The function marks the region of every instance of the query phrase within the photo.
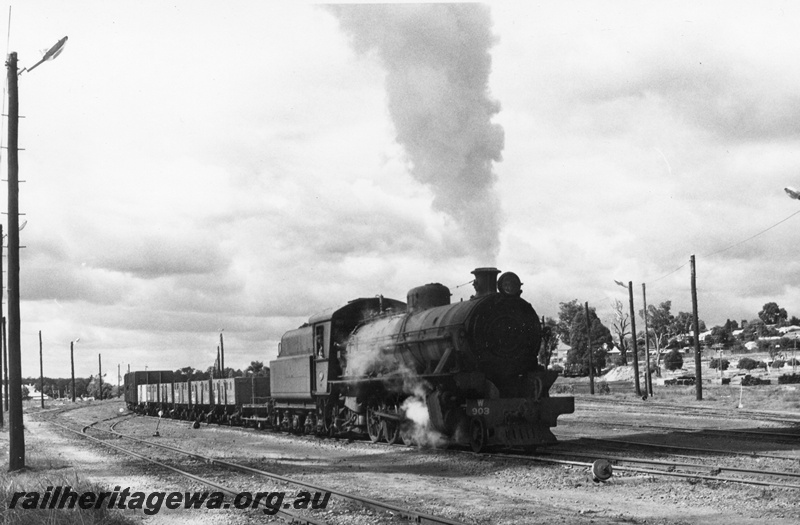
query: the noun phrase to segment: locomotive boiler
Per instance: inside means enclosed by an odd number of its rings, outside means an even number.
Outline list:
[[[490,445],[529,449],[556,442],[550,428],[556,426],[558,415],[575,411],[573,397],[549,397],[549,391],[558,374],[537,364],[542,332],[539,319],[531,304],[521,297],[521,279],[510,271],[499,276],[496,268],[479,268],[473,271],[475,294],[469,300],[450,304],[450,289],[438,283],[416,287],[407,294],[407,303],[379,296],[354,300],[342,307],[310,318],[308,323],[283,335],[277,359],[271,362],[272,425],[302,431],[316,430],[324,433],[364,432],[374,441],[423,440],[470,445],[477,452]]]

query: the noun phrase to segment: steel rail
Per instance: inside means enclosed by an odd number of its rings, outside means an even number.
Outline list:
[[[800,473],[783,472],[764,470],[747,469],[736,467],[719,466],[691,463],[633,458],[611,455],[602,458],[619,463],[641,464],[673,468],[678,467],[692,469],[701,469],[708,470],[714,473],[725,472],[752,474],[775,477],[797,478],[800,479]],[[587,454],[561,452],[555,452],[547,451],[547,455],[566,457],[583,457]]]
[[[312,484],[270,472],[206,456],[161,443],[154,442],[124,434],[113,429],[115,425],[122,421],[113,424],[111,430],[95,428],[97,430],[152,446],[168,450],[210,463],[222,466],[242,472],[258,475],[318,492],[328,492],[344,500],[354,502],[377,511],[390,511],[412,520],[416,523],[435,525],[466,525],[462,522],[424,513],[362,496],[353,495],[331,488]]]
[[[180,475],[216,489],[230,496],[235,496],[239,493],[213,481],[196,475],[164,463],[131,450],[109,443],[101,439],[88,435],[83,431],[92,426],[85,426],[81,432],[51,420],[49,423],[53,424],[63,429],[81,436],[104,446],[114,449],[130,456],[138,458],[174,472]],[[327,522],[322,521],[287,511],[282,508],[278,508],[276,514],[283,520],[291,524],[318,525],[327,525]],[[259,502],[259,506],[271,510],[275,509]]]
[[[762,457],[783,460],[793,460],[794,458],[757,453],[739,452],[727,450],[685,447],[676,445],[663,445],[621,440],[582,437],[583,440],[666,449],[681,450],[695,452],[710,452],[731,455],[739,455],[749,457]],[[687,474],[620,466],[616,466],[617,470],[637,472],[654,475],[661,475],[686,478],[736,482],[740,483],[767,486],[774,486],[800,489],[800,485],[785,484],[715,476],[707,476],[700,474]],[[800,477],[796,474],[765,471],[754,471],[746,469],[689,464],[685,464],[697,468],[702,468],[714,471],[723,471],[751,473],[791,477]],[[565,464],[591,467],[592,463],[575,462],[518,455],[488,454],[489,456],[516,459],[525,459],[533,461],[546,461]],[[177,449],[175,451],[202,459],[206,461],[216,462],[234,469],[239,467],[221,460],[216,460]],[[318,487],[294,481],[288,481],[315,490],[322,490],[337,493],[329,489]],[[139,440],[154,446],[163,447],[173,449],[168,445],[158,444],[143,440]],[[260,473],[255,469],[249,467],[244,467],[248,473]],[[652,464],[658,464],[657,461],[643,460],[639,463]],[[616,460],[633,462],[638,460],[623,458],[616,458]],[[119,434],[130,439],[138,440],[140,439]],[[676,462],[669,464],[677,466],[682,464]],[[571,455],[565,451],[563,455]],[[446,522],[429,522],[433,523],[448,523]],[[559,444],[566,445],[567,443],[562,442]],[[581,454],[572,454],[577,457]],[[422,520],[420,523],[429,523]],[[118,421],[115,425],[123,421]],[[385,510],[379,508],[375,510]]]
[[[674,472],[637,468],[635,467],[615,466],[615,470],[656,475],[694,479],[700,479],[712,481],[722,481],[752,485],[777,487],[784,488],[800,489],[800,485],[778,483],[766,481],[724,477],[709,475]],[[578,461],[560,460],[529,456],[517,456],[505,454],[494,454],[490,456],[506,459],[523,459],[531,461],[559,464],[563,464],[575,466],[592,467],[592,463]]]
[[[614,427],[626,427],[638,429],[663,430],[676,433],[693,434],[702,434],[702,433],[727,435],[729,437],[750,437],[754,436],[782,438],[782,441],[786,441],[791,442],[800,440],[800,433],[798,433],[796,427],[787,427],[777,428],[774,430],[785,430],[788,432],[773,432],[763,428],[743,429],[728,429],[719,427],[713,428],[706,427],[702,428],[691,428],[660,425],[654,425],[635,423],[623,423],[597,422],[592,424],[597,426]],[[735,436],[738,434],[742,436]]]
[[[710,406],[677,406],[665,403],[648,401],[647,402],[615,399],[605,399],[596,397],[592,399],[582,398],[582,406],[594,405],[618,407],[622,405],[629,407],[646,408],[656,408],[682,414],[707,416],[712,415],[718,416],[722,419],[754,419],[786,423],[800,423],[800,413],[789,413],[761,410],[738,409],[722,408]]]
[[[603,443],[607,443],[639,446],[649,448],[678,450],[692,452],[714,453],[737,456],[754,457],[761,457],[769,459],[788,460],[796,460],[796,458],[771,454],[767,454],[756,452],[742,452],[722,449],[704,448],[689,447],[678,445],[660,444],[614,439],[580,437],[579,440],[593,441]],[[570,442],[559,441],[558,446],[570,445]]]

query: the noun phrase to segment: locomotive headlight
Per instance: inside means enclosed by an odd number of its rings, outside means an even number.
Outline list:
[[[521,294],[521,286],[522,284],[518,276],[512,272],[505,272],[498,278],[498,289],[503,295],[512,296],[517,296]]]

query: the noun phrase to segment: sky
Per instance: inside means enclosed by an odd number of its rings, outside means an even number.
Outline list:
[[[359,297],[384,296],[404,300],[409,288],[436,281],[451,288],[453,301],[469,298],[473,268],[491,266],[520,275],[524,296],[542,316],[556,316],[561,301],[587,301],[610,326],[613,302],[628,296],[614,281],[634,282],[636,309],[642,308],[641,284],[646,282],[648,305],[672,300],[673,312],[691,311],[689,256],[697,256],[698,312],[708,326],[753,317],[770,300],[800,317],[798,286],[800,231],[800,207],[782,188],[800,185],[800,6],[790,1],[729,2],[565,1],[429,5],[326,5],[291,2],[130,1],[70,3],[30,0],[12,5],[8,52],[18,52],[20,67],[30,67],[64,35],[70,38],[60,56],[20,75],[20,211],[24,213],[20,278],[23,376],[38,376],[38,334],[41,330],[46,377],[69,377],[69,346],[74,341],[77,376],[95,374],[100,353],[107,382],[115,383],[117,371],[212,366],[223,333],[226,365],[235,368],[274,359],[281,336],[316,313]]]

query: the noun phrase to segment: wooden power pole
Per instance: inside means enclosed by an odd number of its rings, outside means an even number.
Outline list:
[[[652,380],[650,368],[649,343],[648,313],[646,299],[646,284],[642,282],[643,300],[643,308],[645,327],[645,343],[646,363],[647,367],[645,375],[645,389],[649,396],[653,396],[652,385]]]
[[[4,375],[5,379],[4,388],[4,403],[5,411],[9,411],[9,391],[8,387],[9,383],[8,362],[7,328],[6,317],[2,316],[2,334],[3,358]]]
[[[20,315],[19,278],[19,201],[18,152],[18,133],[19,111],[17,57],[16,52],[11,52],[7,60],[8,80],[7,80],[9,104],[8,113],[8,141],[7,145],[8,167],[8,294],[8,311],[9,425],[9,471],[16,471],[25,467],[25,448],[22,407],[21,374]]]
[[[70,341],[70,346],[71,371],[71,399],[73,403],[76,401],[75,386],[75,382],[74,359],[74,341]]]
[[[2,320],[3,326],[3,375],[6,379],[5,385],[3,389],[4,396],[3,397],[3,402],[5,407],[5,411],[8,412],[8,334],[6,331],[6,319],[4,315]]]
[[[98,394],[97,398],[101,400],[103,399],[102,388],[103,383],[102,376],[102,371],[101,354],[98,354]]]
[[[696,400],[702,400],[702,382],[701,359],[699,323],[697,297],[696,282],[696,277],[695,256],[691,255],[690,261],[691,265],[691,290],[693,313],[694,347],[695,352],[696,396]]]
[[[589,352],[589,367],[590,389],[590,394],[594,396],[594,365],[593,356],[591,335],[590,331],[591,323],[590,319],[589,312],[588,302],[585,302],[586,331],[588,352]]]
[[[45,408],[44,397],[43,369],[42,343],[42,333],[40,329],[39,334],[39,346],[40,368],[40,385],[41,405],[42,410]]]
[[[639,377],[638,354],[638,349],[635,322],[635,314],[633,294],[632,281],[629,281],[628,285],[631,323],[632,341],[635,390],[637,396],[641,396]]]
[[[223,378],[227,377],[225,375],[224,349],[223,335],[221,331],[220,333],[220,361],[221,377]]]
[[[3,314],[3,282],[2,278],[3,272],[3,227],[0,223],[0,389],[0,428],[4,428],[4,408],[7,409],[7,402],[4,407],[3,400],[5,397],[4,392],[7,392],[7,375],[4,371],[4,367],[6,363],[3,350],[4,346],[2,342],[3,338],[4,315]]]

